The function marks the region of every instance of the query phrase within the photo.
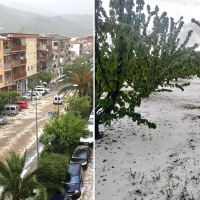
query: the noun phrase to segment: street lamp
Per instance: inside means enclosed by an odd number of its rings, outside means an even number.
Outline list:
[[[36,98],[36,144],[37,142],[36,147],[37,153],[36,151],[37,155],[37,159],[39,162],[39,149],[38,144],[39,146],[38,139],[38,129],[37,116],[37,95]]]

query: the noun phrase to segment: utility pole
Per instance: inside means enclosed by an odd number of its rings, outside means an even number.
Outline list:
[[[36,98],[36,144],[37,142],[36,147],[36,149],[37,153],[36,151],[37,157],[37,161],[39,161],[39,149],[38,136],[38,129],[37,116],[37,95]]]

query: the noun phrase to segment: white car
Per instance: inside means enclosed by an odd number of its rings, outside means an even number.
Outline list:
[[[60,104],[60,106],[63,102],[63,95],[57,95],[55,96],[54,97],[53,102],[54,106],[56,104]]]
[[[37,91],[33,91],[32,93],[37,95],[41,97],[42,97],[42,93]],[[30,93],[31,93],[31,91],[30,89],[27,93],[27,94]]]
[[[24,101],[25,100],[31,100],[31,93],[28,93],[22,97]],[[38,99],[36,100],[39,100],[42,98],[40,96],[35,93],[32,93],[32,99],[34,100]]]
[[[35,89],[37,88],[41,88],[45,89],[48,94],[50,93],[50,89],[45,87],[41,85],[39,85],[34,88]]]
[[[90,118],[88,121],[88,130],[90,131],[88,135],[87,136],[83,138],[83,137],[80,138],[79,143],[84,145],[93,146],[94,140],[95,140],[94,137],[94,119]]]

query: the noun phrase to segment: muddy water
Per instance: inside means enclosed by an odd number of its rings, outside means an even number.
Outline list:
[[[28,109],[21,110],[18,115],[14,116],[6,116],[7,120],[7,124],[3,125],[0,125],[0,160],[3,161],[9,156],[9,152],[12,150],[21,155],[27,148],[28,150],[35,149],[36,143],[36,101],[28,101]],[[53,97],[56,95],[57,91],[53,91],[48,94],[44,96],[39,100],[37,102],[37,111],[38,133],[40,136],[43,125],[51,118],[48,115],[48,111],[57,111],[58,109],[61,111],[65,108],[66,105],[59,105],[59,108],[57,105],[53,105]],[[84,184],[83,184],[81,200],[93,200],[93,168],[94,170],[93,163],[93,153],[91,162],[87,170],[84,171]],[[38,159],[35,159],[35,163],[36,161]]]

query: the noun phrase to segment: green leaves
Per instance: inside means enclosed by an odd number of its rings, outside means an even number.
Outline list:
[[[136,106],[140,106],[141,102],[143,98],[148,98],[151,93],[156,91],[159,86],[164,86],[169,84],[171,80],[181,78],[186,78],[192,75],[196,74],[200,76],[199,68],[200,64],[200,53],[195,50],[199,46],[195,44],[191,47],[186,47],[192,35],[193,31],[189,30],[184,42],[180,45],[180,35],[184,24],[182,16],[176,23],[173,17],[168,17],[166,12],[159,14],[159,8],[157,5],[153,11],[148,4],[147,9],[148,17],[144,9],[144,1],[140,0],[136,1],[136,5],[131,1],[110,0],[110,16],[107,16],[101,4],[96,7],[96,25],[95,39],[96,43],[95,48],[95,80],[96,114],[101,117],[104,123],[108,124],[114,119],[124,117],[126,114],[139,124],[143,123],[151,128],[155,128],[155,124],[149,122],[134,112]],[[128,86],[132,88],[132,92],[121,92],[125,82]],[[183,90],[185,85],[171,83],[171,87],[177,87]],[[200,26],[194,18],[192,22]],[[153,22],[153,28],[148,26]],[[100,97],[105,92],[107,96]],[[109,37],[110,42],[107,41]]]
[[[49,145],[46,143],[50,142],[53,145],[62,144],[67,146],[67,145],[71,144],[76,143],[79,141],[80,137],[84,137],[88,134],[87,125],[87,121],[84,119],[80,118],[80,116],[76,116],[73,112],[69,111],[67,112],[59,115],[59,119],[57,116],[50,121],[45,124],[43,129],[43,133],[40,138],[40,142],[44,144],[45,145]]]

